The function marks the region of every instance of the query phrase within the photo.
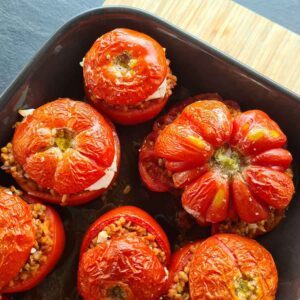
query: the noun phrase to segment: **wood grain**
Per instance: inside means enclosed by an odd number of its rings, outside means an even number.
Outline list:
[[[259,72],[296,93],[300,95],[300,36],[286,29],[230,0],[106,0],[104,5],[123,5],[135,7],[145,10],[158,16],[186,31],[253,68]]]

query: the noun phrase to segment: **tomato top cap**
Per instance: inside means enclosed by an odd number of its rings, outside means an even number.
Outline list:
[[[31,179],[43,188],[49,189],[59,194],[74,194],[84,191],[105,175],[107,170],[113,167],[113,162],[117,151],[114,139],[114,134],[111,127],[100,113],[86,103],[65,98],[63,98],[48,103],[34,110],[32,114],[23,119],[21,123],[16,128],[12,142],[14,158],[23,168],[29,177]]]
[[[35,231],[33,225],[32,218],[29,205],[19,197],[11,193],[9,189],[0,187],[0,250],[0,290],[8,284],[10,280],[16,277],[16,276],[25,263],[29,256],[35,241]]]
[[[83,71],[85,82],[85,86],[88,97],[94,102],[103,101],[111,105],[132,105],[140,103],[146,99],[156,91],[166,78],[167,72],[167,63],[164,50],[159,43],[147,35],[133,30],[121,28],[117,28],[101,36],[95,42],[84,58],[84,64]]]

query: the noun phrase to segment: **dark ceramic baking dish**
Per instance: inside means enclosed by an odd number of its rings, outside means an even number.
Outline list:
[[[297,177],[297,164],[300,160],[300,98],[215,49],[157,18],[144,12],[122,7],[108,7],[88,11],[72,19],[66,24],[49,40],[0,98],[0,123],[1,129],[0,144],[4,145],[11,137],[13,132],[12,127],[18,119],[18,108],[34,108],[59,97],[67,97],[84,100],[82,70],[79,63],[96,38],[104,33],[117,27],[126,27],[147,33],[161,43],[167,50],[167,55],[170,59],[173,72],[178,76],[178,85],[168,105],[169,106],[187,96],[203,92],[219,92],[224,98],[237,100],[243,109],[257,108],[265,111],[278,122],[288,136],[289,146],[295,159],[294,168]],[[116,186],[105,195],[84,206],[72,208],[58,208],[64,222],[67,238],[66,248],[60,263],[44,282],[31,291],[15,296],[15,299],[80,299],[76,289],[76,278],[79,246],[83,235],[89,225],[100,215],[116,206],[127,204],[139,206],[149,212],[165,228],[173,246],[187,239],[205,237],[209,235],[209,230],[194,226],[186,232],[179,226],[178,217],[183,216],[177,195],[151,193],[141,185],[137,165],[138,148],[144,136],[151,130],[152,121],[135,127],[117,127],[122,147],[121,171]],[[277,299],[292,300],[299,299],[300,291],[300,203],[298,188],[296,194],[285,219],[276,230],[258,239],[273,255],[279,271],[279,286]],[[13,184],[11,179],[1,171],[1,185]],[[131,185],[131,192],[126,195],[122,192],[127,185]]]

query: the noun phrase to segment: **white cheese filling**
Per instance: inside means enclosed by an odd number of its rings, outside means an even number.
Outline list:
[[[84,62],[85,58],[83,57],[82,61],[78,64],[82,67],[84,67]]]
[[[21,109],[18,111],[21,116],[25,118],[26,117],[32,114],[35,109]]]
[[[112,181],[117,170],[117,149],[115,149],[115,155],[112,163],[105,171],[105,175],[93,184],[85,189],[87,191],[91,191],[103,189],[108,187]]]
[[[166,93],[167,89],[167,79],[165,78],[161,85],[158,88],[154,93],[144,100],[147,101],[155,99],[158,99],[164,97]]]

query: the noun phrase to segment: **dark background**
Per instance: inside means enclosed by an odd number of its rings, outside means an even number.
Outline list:
[[[54,32],[68,20],[74,16],[86,10],[103,5],[103,0],[0,0],[0,95],[10,83],[27,63]],[[293,31],[300,34],[300,0],[235,0],[239,3]]]

